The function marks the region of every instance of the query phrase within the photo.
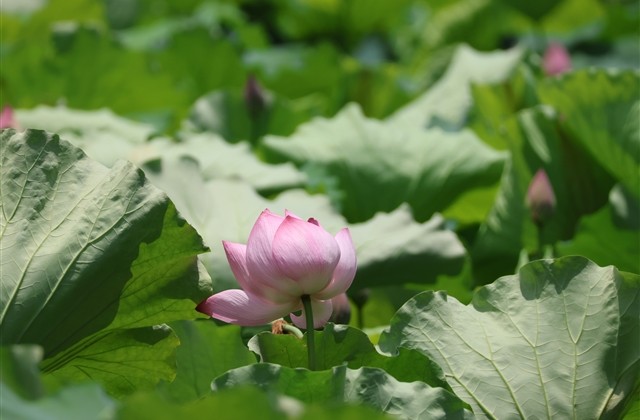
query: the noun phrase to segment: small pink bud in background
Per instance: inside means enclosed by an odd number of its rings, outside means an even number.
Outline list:
[[[0,129],[9,128],[18,128],[18,125],[14,118],[13,108],[8,105],[4,107],[0,113]]]
[[[555,211],[556,204],[556,200],[553,188],[547,175],[543,169],[539,169],[534,176],[529,186],[526,198],[527,205],[530,209],[533,222],[540,227],[552,217]]]
[[[333,310],[332,314],[329,320],[330,321],[337,324],[348,324],[350,320],[351,314],[351,308],[349,299],[345,292],[338,295],[331,299]]]
[[[254,75],[250,75],[246,82],[244,90],[244,100],[248,111],[252,118],[256,118],[261,112],[263,112],[267,105],[267,98],[264,90],[257,80]]]
[[[543,57],[543,68],[546,75],[551,76],[558,75],[566,72],[571,69],[571,60],[568,51],[563,45],[556,43],[551,43],[546,50]]]

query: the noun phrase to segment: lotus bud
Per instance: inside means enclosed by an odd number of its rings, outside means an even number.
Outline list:
[[[332,302],[333,310],[331,317],[329,320],[337,324],[348,324],[350,320],[351,314],[351,308],[349,300],[345,292],[338,295],[331,299]]]
[[[9,128],[18,128],[18,125],[14,117],[13,108],[8,105],[4,107],[0,113],[0,129]]]
[[[267,98],[264,90],[257,80],[254,75],[250,75],[247,80],[244,90],[244,99],[246,107],[251,117],[255,118],[263,112],[267,105]]]
[[[529,186],[526,199],[526,203],[530,210],[532,219],[535,224],[540,227],[544,225],[554,214],[556,206],[556,200],[553,188],[547,175],[543,169],[539,169],[534,176]]]
[[[543,68],[546,75],[551,76],[558,75],[566,72],[571,69],[571,60],[568,52],[563,45],[556,43],[551,43],[545,51],[543,58]]]

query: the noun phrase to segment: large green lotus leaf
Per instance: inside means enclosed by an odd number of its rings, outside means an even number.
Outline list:
[[[422,381],[434,387],[441,387],[449,389],[440,368],[420,353],[413,350],[401,350],[399,355],[395,357],[389,357],[378,353],[365,333],[355,328],[329,323],[320,331],[315,332],[316,364],[317,370],[327,370],[345,363],[351,369],[357,369],[365,366],[381,368],[400,382]],[[273,363],[293,368],[308,366],[308,360],[306,340],[298,338],[291,334],[277,335],[270,332],[261,332],[253,337],[248,344],[250,349],[260,356],[260,362]]]
[[[218,376],[231,369],[250,364],[255,363],[256,357],[247,348],[242,341],[240,335],[240,327],[234,326],[218,326],[212,320],[184,320],[171,323],[171,327],[176,333],[180,341],[180,345],[177,349],[176,354],[177,370],[175,380],[165,386],[165,390],[170,399],[177,402],[183,402],[200,399],[210,393],[210,387],[211,379]]]
[[[465,45],[460,45],[456,50],[451,62],[446,72],[438,82],[418,98],[396,111],[388,120],[392,121],[403,127],[420,127],[440,126],[458,129],[462,127],[472,103],[471,90],[471,83],[496,83],[506,80],[514,70],[522,58],[522,50],[516,48],[504,51],[484,52],[479,52]]]
[[[311,195],[301,190],[287,190],[272,201],[259,196],[246,182],[221,179],[203,181],[197,163],[191,159],[166,157],[162,159],[160,172],[147,167],[147,173],[152,182],[167,192],[183,216],[201,233],[213,252],[202,257],[203,261],[216,280],[216,289],[237,287],[222,248],[222,240],[245,243],[252,227],[261,211],[266,208],[283,215],[286,208],[304,218],[315,217],[330,232],[335,233],[345,226],[349,226],[358,254],[359,269],[352,289],[381,285],[397,285],[407,281],[417,283],[433,282],[439,274],[455,274],[463,267],[465,250],[453,232],[445,229],[444,221],[439,215],[424,223],[415,223],[407,207],[403,206],[389,214],[380,214],[365,223],[350,224],[333,209],[327,197],[323,195]]]
[[[539,85],[538,92],[542,102],[552,105],[562,115],[561,128],[569,133],[579,146],[585,150],[604,168],[614,177],[626,186],[629,191],[639,194],[640,188],[640,126],[638,116],[640,104],[637,93],[640,89],[640,74],[636,71],[626,71],[622,72],[590,69],[569,73],[559,78],[548,79]]]
[[[477,416],[489,418],[615,418],[629,401],[640,378],[640,349],[637,345],[640,335],[640,276],[623,274],[613,267],[602,268],[582,257],[565,257],[555,260],[538,260],[523,266],[517,275],[504,277],[477,291],[471,304],[466,306],[441,292],[426,292],[415,297],[400,309],[392,321],[390,330],[381,337],[379,345],[382,350],[393,354],[400,348],[416,349],[439,364],[455,393],[470,405]]]
[[[558,116],[545,106],[522,110],[504,123],[505,138],[509,145],[511,156],[504,172],[497,197],[491,212],[480,228],[471,252],[477,282],[486,283],[498,276],[513,273],[521,248],[533,254],[540,253],[540,239],[545,245],[573,237],[580,217],[595,211],[605,204],[614,181],[593,159],[558,129]],[[556,209],[554,215],[546,224],[540,237],[531,219],[530,212],[525,203],[528,186],[537,170],[543,168],[548,175],[556,197]]]
[[[150,142],[144,147],[135,151],[135,161],[144,162],[160,159],[171,165],[176,156],[183,157],[189,157],[197,161],[200,167],[199,174],[192,175],[206,180],[215,179],[239,179],[245,181],[263,194],[267,194],[281,191],[285,189],[302,186],[306,183],[307,177],[290,163],[275,165],[262,162],[252,153],[248,143],[229,144],[217,135],[208,133],[183,133],[181,142],[176,142],[165,139],[157,139]],[[170,166],[167,170],[173,170]]]
[[[444,388],[433,388],[422,382],[399,382],[380,368],[363,367],[359,369],[349,369],[344,365],[321,371],[311,371],[300,368],[294,369],[270,363],[260,363],[232,370],[217,378],[212,383],[213,391],[219,391],[245,385],[257,386],[267,392],[277,392],[300,400],[306,403],[341,403],[362,404],[390,414],[406,418],[469,418],[470,414],[465,408],[465,404]]]
[[[2,329],[2,344],[33,343],[43,346],[49,371],[64,368],[78,353],[94,351],[119,335],[143,343],[147,334],[157,333],[117,331],[121,329],[151,327],[168,321],[195,317],[194,305],[211,293],[210,279],[197,263],[197,254],[206,251],[198,234],[176,214],[176,210],[164,194],[145,180],[143,173],[130,164],[120,163],[109,169],[89,159],[80,150],[55,136],[35,129],[20,133],[6,129],[1,135],[2,181],[0,190],[3,288],[0,297],[0,325]],[[105,379],[112,374],[102,370],[92,377],[97,380]],[[115,365],[117,356],[126,357],[124,352],[107,355]]]
[[[76,110],[61,106],[52,107],[41,105],[31,109],[19,109],[15,111],[15,119],[20,127],[38,129],[56,133],[84,151],[91,158],[109,167],[114,165],[117,160],[124,159],[137,163],[137,157],[146,140],[155,132],[152,126],[123,118],[116,115],[110,110],[104,109],[93,111]]]
[[[295,134],[288,138],[266,137],[264,143],[268,152],[280,159],[291,160],[299,165],[311,163],[325,167],[328,173],[338,178],[343,193],[340,203],[344,215],[350,222],[361,222],[371,218],[377,211],[393,211],[403,202],[409,202],[416,220],[423,221],[429,219],[435,212],[445,208],[464,192],[475,188],[493,185],[498,180],[503,164],[504,155],[489,148],[482,143],[469,131],[450,133],[437,128],[426,130],[412,126],[407,127],[399,124],[366,119],[357,105],[351,104],[332,119],[316,119],[299,127]]]

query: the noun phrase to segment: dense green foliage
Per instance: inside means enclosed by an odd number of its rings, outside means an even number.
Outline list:
[[[13,108],[0,137],[0,417],[25,419],[256,418],[632,418],[640,412],[640,20],[639,1],[569,0],[532,2],[499,0],[266,0],[3,0],[0,4],[0,106]],[[194,307],[212,293],[237,286],[220,241],[245,242],[256,218],[264,208],[318,219],[330,233],[349,226],[358,255],[358,271],[350,292],[352,315],[349,325],[328,324],[316,334],[317,371],[308,370],[307,341],[263,328],[241,328],[205,319]],[[547,173],[554,195],[552,214],[542,224],[532,219],[527,189],[539,169]],[[559,75],[545,74],[545,49],[554,42],[566,47],[572,67]]]

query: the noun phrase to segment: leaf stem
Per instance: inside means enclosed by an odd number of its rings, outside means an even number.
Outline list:
[[[313,314],[310,296],[308,295],[302,295],[302,300],[306,321],[306,335],[307,339],[308,361],[308,366],[311,371],[316,370],[315,344]]]
[[[300,339],[304,338],[302,333],[299,329],[292,325],[288,324],[283,324],[282,327],[283,331],[290,333],[296,337]]]

